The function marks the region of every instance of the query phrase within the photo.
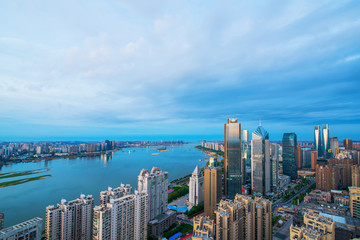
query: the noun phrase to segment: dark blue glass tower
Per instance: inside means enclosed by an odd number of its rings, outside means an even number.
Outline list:
[[[297,178],[297,137],[295,133],[284,133],[282,142],[283,152],[282,157],[283,155],[283,174],[291,177],[292,181],[293,180]]]

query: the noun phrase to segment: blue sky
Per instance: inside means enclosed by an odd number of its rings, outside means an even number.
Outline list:
[[[326,123],[330,124],[330,136],[358,139],[360,134],[360,1],[207,1],[203,0],[183,1],[90,1],[30,1],[5,0],[0,2],[0,140],[95,139],[109,137],[120,139],[154,135],[163,138],[190,135],[194,138],[222,139],[223,135],[223,125],[228,117],[238,118],[245,130],[254,131],[260,119],[270,135],[270,140],[279,140],[284,132],[296,132],[299,140],[313,140],[313,125]]]

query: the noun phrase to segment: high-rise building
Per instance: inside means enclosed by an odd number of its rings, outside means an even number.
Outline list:
[[[323,124],[322,127],[322,141],[323,141],[322,143],[323,147],[322,151],[324,156],[325,156],[326,152],[327,154],[330,148],[330,142],[329,129],[329,125],[327,124]]]
[[[214,218],[214,212],[216,208],[217,203],[221,200],[222,194],[222,170],[215,159],[210,157],[209,164],[204,170],[204,207],[205,215],[210,216],[208,217]]]
[[[224,163],[225,189],[225,193],[228,197],[233,198],[237,193],[241,193],[242,189],[242,186],[245,181],[246,170],[245,169],[245,162],[242,157],[241,150],[241,124],[237,122],[237,119],[228,119],[227,123],[224,126]]]
[[[332,154],[333,157],[335,157],[338,152],[339,146],[339,142],[337,137],[331,137],[330,140],[330,147]]]
[[[308,212],[310,213],[305,213],[304,218],[304,226],[300,227],[295,226],[291,224],[290,231],[290,239],[309,239],[335,240],[335,223],[332,219],[325,217],[321,216],[317,213],[313,212]]]
[[[215,231],[214,222],[209,217],[205,216],[197,216],[199,217],[195,217],[193,221],[193,231],[192,240],[214,240]]]
[[[315,125],[317,126],[314,126],[314,140],[315,150],[316,150],[318,154],[318,158],[323,156],[323,152],[321,136],[322,135],[321,133],[321,129],[319,125]]]
[[[164,172],[160,171],[158,167],[153,167],[150,173],[147,169],[143,169],[138,177],[138,191],[146,193],[148,196],[148,215],[147,213],[148,220],[152,220],[159,215],[167,211],[168,199],[168,172]]]
[[[92,220],[93,216],[94,200],[91,195],[86,196],[81,193],[80,198],[68,202],[64,199],[56,206],[48,206],[46,209],[46,225],[45,229],[46,235],[46,239],[52,240],[63,239],[69,239],[80,240],[91,239],[92,235]]]
[[[271,169],[272,175],[272,186],[275,187],[273,188],[278,187],[279,177],[279,167],[280,149],[280,145],[275,143],[271,143],[270,148]]]
[[[242,133],[241,138],[242,142],[247,143],[249,142],[249,131],[247,130],[242,130],[241,133]]]
[[[41,240],[42,238],[42,225],[43,221],[42,219],[37,217],[21,223],[2,230],[0,228],[0,239],[3,240]]]
[[[343,145],[346,150],[352,150],[352,139],[343,139]]]
[[[352,186],[356,187],[360,187],[360,166],[358,165],[355,165],[351,166],[351,168]]]
[[[327,161],[323,160],[317,162],[316,169],[316,188],[320,190],[325,191],[335,190],[338,188],[339,182],[339,171],[337,167],[328,163]]]
[[[317,151],[311,151],[311,168],[312,170],[316,170],[317,158],[318,156]]]
[[[321,135],[321,130],[320,125],[316,125],[314,128],[314,140],[315,150],[316,150],[318,154],[318,158],[323,156],[322,147]]]
[[[350,209],[351,217],[360,218],[360,188],[358,187],[349,187],[350,203]]]
[[[297,169],[302,169],[303,167],[303,152],[301,147],[297,147]]]
[[[283,136],[282,144],[283,154],[283,174],[289,176],[293,180],[297,178],[297,137],[295,133],[284,133]]]
[[[116,199],[126,195],[128,195],[132,193],[132,188],[128,183],[127,185],[121,184],[120,187],[113,189],[110,187],[108,187],[108,190],[100,192],[100,204],[105,204],[110,202],[110,199]]]
[[[251,156],[252,161],[251,168],[251,176],[252,192],[257,193],[263,195],[266,193],[270,192],[271,188],[272,175],[271,173],[270,150],[270,146],[269,135],[267,131],[261,126],[260,126],[252,133],[251,150],[252,151]]]
[[[304,148],[300,149],[302,150],[302,168],[310,169],[311,167],[311,154],[313,150],[310,148]]]
[[[256,240],[267,239],[272,239],[272,203],[265,199],[256,197],[254,199],[250,196],[248,196],[237,194],[234,201],[228,200],[222,200],[219,205],[216,211],[216,239],[252,239]]]
[[[194,170],[191,177],[190,176],[189,187],[189,201],[191,206],[196,206],[204,202],[204,178],[201,174],[198,165],[197,165]]]
[[[132,239],[147,240],[147,205],[148,201],[146,193],[140,193],[136,190],[134,194],[124,196],[117,199],[110,199],[110,202],[105,205],[97,206],[94,208],[93,231],[93,238],[87,238],[85,239],[105,240],[112,239],[110,240],[123,239]]]

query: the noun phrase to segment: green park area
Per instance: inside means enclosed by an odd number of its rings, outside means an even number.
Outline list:
[[[183,196],[184,196],[189,193],[189,187],[187,186],[182,186],[178,187],[173,187],[174,191],[169,194],[168,197],[168,201],[169,203]]]

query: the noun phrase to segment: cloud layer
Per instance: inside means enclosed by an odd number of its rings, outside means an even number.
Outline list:
[[[110,1],[104,2],[92,1],[76,2],[68,0],[56,3],[45,1],[8,1],[1,2],[0,21],[4,23],[0,29],[0,101],[1,109],[0,122],[5,128],[0,134],[0,138],[43,136],[94,136],[101,133],[121,136],[135,134],[198,134],[221,135],[222,125],[228,117],[238,117],[244,127],[252,131],[260,118],[274,138],[280,139],[283,131],[298,131],[302,137],[312,139],[312,124],[329,123],[340,137],[357,137],[360,133],[359,88],[360,58],[360,3],[356,1],[238,1],[212,2],[199,0],[187,1]]]

